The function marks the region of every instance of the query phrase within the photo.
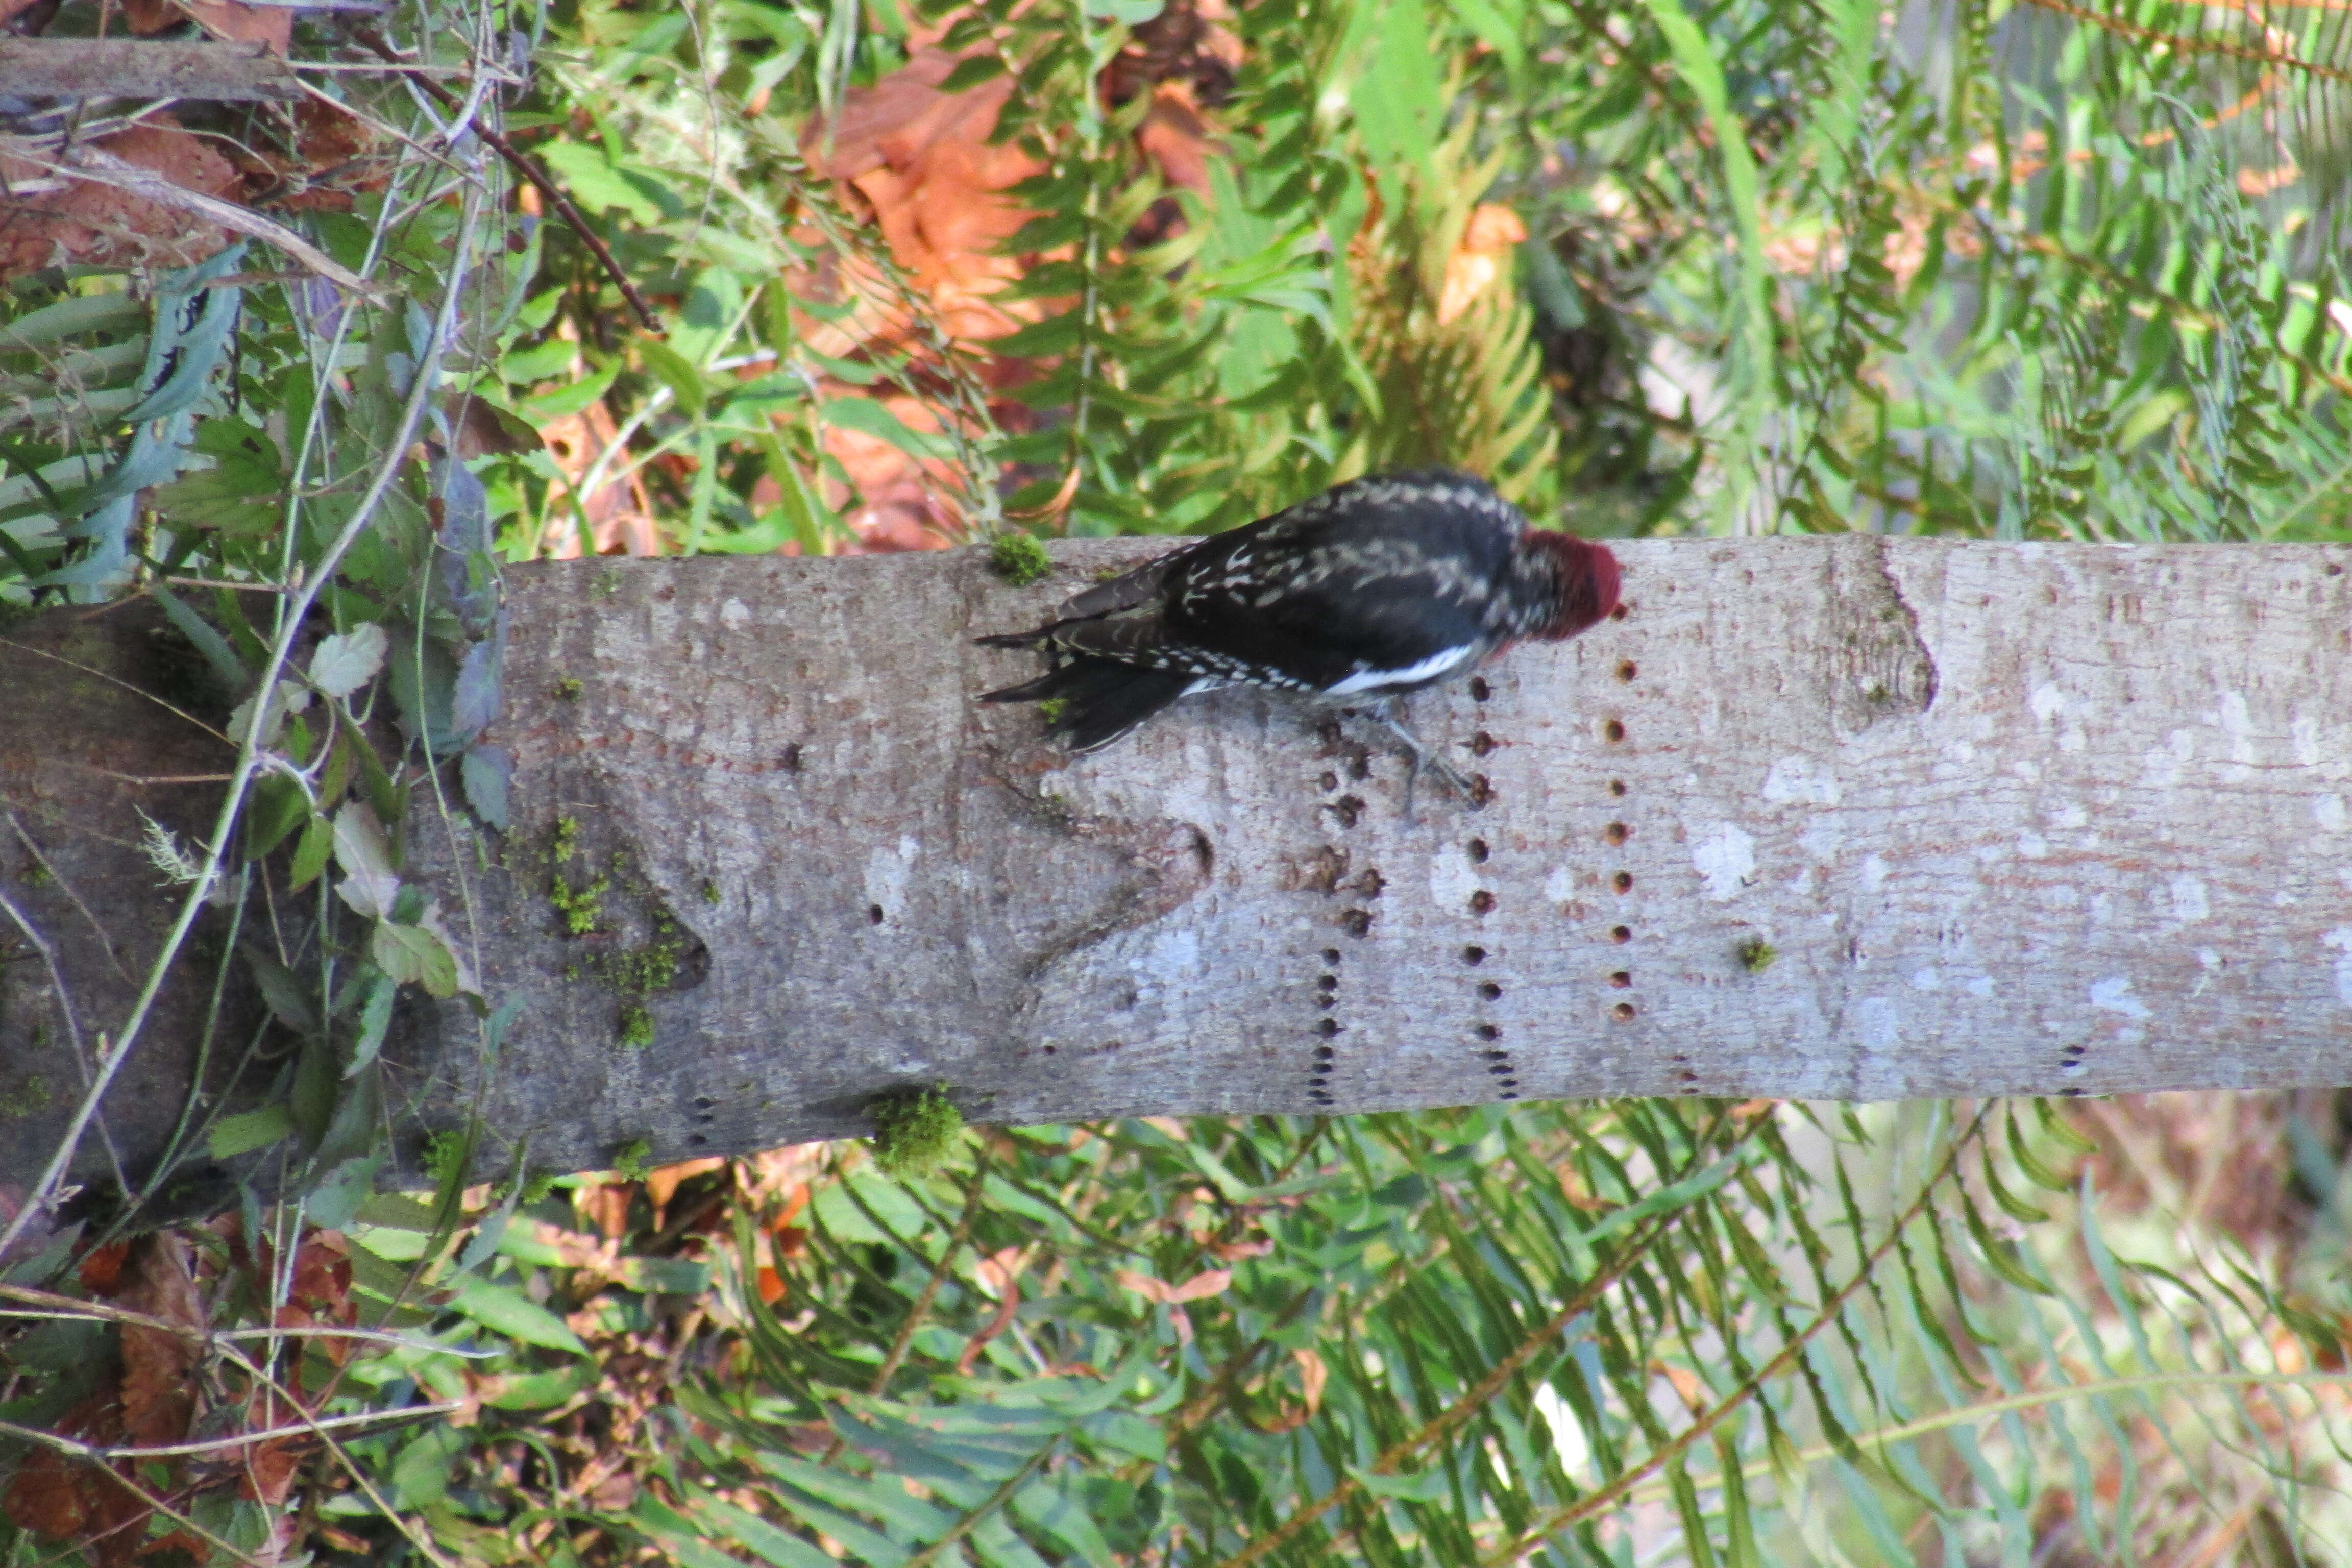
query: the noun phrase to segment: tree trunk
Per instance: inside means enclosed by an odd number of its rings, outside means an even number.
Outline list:
[[[503,742],[517,759],[511,834],[416,816],[410,836],[462,938],[470,907],[487,998],[521,1008],[495,1068],[480,1071],[472,1015],[456,1004],[413,1011],[400,1048],[430,1126],[454,1122],[477,1089],[490,1127],[548,1168],[595,1167],[640,1139],[656,1160],[863,1131],[876,1094],[944,1083],[971,1120],[1018,1123],[1131,1113],[1331,1112],[1563,1096],[1685,1093],[1857,1099],[2352,1082],[2352,548],[2319,546],[2109,548],[1855,538],[1623,542],[1627,613],[1568,645],[1523,645],[1472,679],[1413,699],[1409,721],[1477,775],[1475,805],[1424,783],[1409,818],[1402,762],[1370,726],[1251,691],[1195,698],[1101,755],[1073,760],[1041,741],[1036,712],[972,700],[1037,668],[1034,658],[974,648],[974,634],[1028,626],[1059,596],[1166,541],[1060,545],[1051,584],[1012,590],[971,551],[915,556],[550,563],[515,568]]]

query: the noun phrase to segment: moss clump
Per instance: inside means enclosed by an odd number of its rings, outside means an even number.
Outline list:
[[[1001,578],[1015,587],[1025,587],[1045,580],[1050,574],[1051,563],[1042,544],[1032,535],[1022,532],[1007,532],[997,537],[989,547],[990,568]]]
[[[706,879],[700,884],[699,896],[706,905],[717,906],[722,900],[721,890],[714,880]]]
[[[944,1082],[930,1090],[888,1094],[869,1104],[866,1111],[876,1129],[871,1143],[876,1164],[884,1173],[897,1179],[914,1179],[930,1174],[955,1148],[966,1125],[961,1114],[949,1099]]]
[[[613,1168],[615,1174],[627,1181],[643,1181],[649,1173],[646,1163],[651,1153],[649,1142],[643,1137],[629,1142],[615,1152]]]
[[[645,946],[606,957],[600,965],[600,977],[624,994],[641,998],[674,986],[683,946],[676,940],[674,925],[666,921],[657,922],[656,940]]]
[[[424,1145],[422,1158],[425,1173],[436,1187],[445,1186],[463,1173],[459,1168],[466,1152],[466,1139],[461,1130],[446,1129],[428,1135]]]
[[[55,1099],[52,1084],[45,1076],[32,1075],[26,1078],[17,1092],[0,1096],[0,1121],[28,1118],[48,1108]]]
[[[641,1048],[654,1043],[655,1020],[646,1004],[652,996],[677,987],[681,963],[688,952],[688,938],[656,888],[634,866],[629,851],[612,851],[609,871],[576,884],[563,868],[574,861],[587,858],[579,843],[579,819],[567,816],[557,820],[550,842],[549,900],[568,936],[600,934],[608,939],[627,931],[640,916],[650,928],[649,941],[619,952],[587,952],[563,967],[566,980],[592,979],[616,994],[622,1004],[616,1024],[616,1041],[627,1048]],[[716,884],[705,883],[705,900],[717,901]],[[608,896],[621,900],[617,908],[607,910]]]
[[[583,683],[579,678],[564,678],[557,681],[553,689],[554,695],[558,700],[569,701],[578,700],[583,689]]]
[[[596,930],[603,914],[603,900],[611,888],[609,879],[600,876],[575,888],[562,868],[577,855],[578,818],[567,816],[557,820],[550,847],[551,873],[549,898],[568,934],[581,937]]]
[[[1761,973],[1776,961],[1779,955],[1776,948],[1759,936],[1745,942],[1738,949],[1738,956],[1744,968],[1751,974]]]
[[[1044,722],[1049,727],[1060,724],[1067,708],[1067,700],[1063,698],[1046,698],[1038,702],[1038,711]]]

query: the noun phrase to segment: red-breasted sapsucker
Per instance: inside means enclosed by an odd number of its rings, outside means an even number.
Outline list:
[[[1537,530],[1484,480],[1447,470],[1412,470],[1356,479],[1255,522],[1195,542],[1069,598],[1048,622],[1028,632],[980,637],[987,647],[1044,648],[1056,666],[1037,679],[985,694],[983,702],[1058,701],[1052,727],[1078,752],[1106,746],[1183,695],[1243,683],[1364,706],[1466,672],[1521,638],[1567,639],[1605,617],[1619,601],[1620,566],[1606,547],[1564,533]],[[1391,721],[1389,725],[1425,761],[1426,750]]]

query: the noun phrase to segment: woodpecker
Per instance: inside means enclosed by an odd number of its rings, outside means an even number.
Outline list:
[[[1027,632],[979,637],[985,647],[1044,648],[1055,666],[1036,679],[984,694],[982,702],[1057,701],[1051,727],[1078,753],[1107,746],[1181,697],[1232,685],[1256,685],[1325,701],[1384,709],[1389,699],[1469,671],[1521,638],[1568,639],[1601,620],[1618,604],[1620,566],[1607,548],[1568,534],[1538,530],[1485,481],[1455,471],[1402,471],[1353,480],[1262,520],[1194,542],[1069,598],[1045,624]],[[1391,717],[1381,720],[1414,754],[1460,788],[1465,782]]]

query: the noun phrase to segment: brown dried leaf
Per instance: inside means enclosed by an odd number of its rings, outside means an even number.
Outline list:
[[[129,31],[137,36],[146,37],[178,25],[186,19],[185,13],[172,0],[121,0],[121,14]]]
[[[208,33],[223,40],[263,44],[282,58],[289,51],[293,11],[282,6],[263,6],[243,4],[238,0],[177,0],[178,5]]]
[[[56,1541],[79,1534],[90,1519],[91,1501],[88,1489],[106,1484],[96,1479],[87,1464],[46,1448],[34,1450],[20,1465],[5,1494],[0,1494],[0,1513],[18,1528]]]
[[[47,1449],[36,1449],[19,1467],[5,1494],[0,1494],[0,1513],[23,1529],[55,1539],[81,1536],[134,1523],[145,1512],[142,1505],[100,1467]],[[120,1412],[110,1392],[99,1392],[72,1408],[58,1423],[58,1434],[108,1445],[121,1437]],[[117,1537],[131,1533],[127,1528],[114,1532]],[[107,1555],[103,1544],[98,1555]]]
[[[861,504],[849,513],[847,520],[866,552],[891,552],[946,548],[961,535],[962,513],[952,499],[957,483],[952,466],[940,459],[917,459],[883,438],[841,426],[828,425],[824,430],[824,445],[846,474]],[[887,394],[876,399],[911,429],[928,435],[942,428],[937,411],[922,400],[904,394]],[[837,508],[850,504],[848,493],[829,493],[826,500]],[[838,481],[831,481],[827,489],[838,491]]]
[[[1155,162],[1166,182],[1205,197],[1210,190],[1206,162],[1212,148],[1209,130],[1193,100],[1192,88],[1185,82],[1163,83],[1154,89],[1152,102],[1136,133],[1139,145]]]
[[[245,1468],[239,1485],[240,1496],[275,1507],[285,1504],[302,1458],[296,1447],[297,1438],[280,1437],[248,1446],[245,1451]]]
[[[121,1288],[122,1267],[130,1250],[130,1240],[124,1239],[94,1249],[81,1259],[78,1271],[81,1284],[96,1295],[106,1297],[115,1296]]]
[[[310,1305],[322,1319],[342,1318],[353,1309],[350,1298],[352,1269],[347,1241],[340,1232],[330,1230],[314,1230],[298,1246],[289,1293],[290,1300]]]
[[[541,553],[554,559],[573,559],[588,553],[581,540],[580,520],[584,516],[595,553],[625,553],[637,557],[661,554],[661,542],[653,519],[651,499],[623,453],[615,453],[591,493],[577,498],[577,514],[569,507],[554,508],[541,542]],[[541,427],[541,436],[559,469],[575,485],[584,483],[603,455],[617,439],[617,426],[609,408],[600,400],[578,414],[552,419]]]
[[[194,1409],[194,1373],[199,1342],[189,1335],[126,1323],[121,1332],[123,1370],[121,1390],[124,1435],[140,1446],[175,1444],[185,1437]],[[157,1232],[135,1241],[124,1266],[125,1285],[120,1299],[125,1308],[199,1332],[205,1326],[204,1309],[192,1277],[187,1245],[173,1232]]]
[[[57,174],[19,159],[0,156],[0,177],[15,194],[0,206],[0,280],[51,266],[78,265],[126,269],[191,265],[221,250],[228,238],[217,224],[98,181]],[[183,129],[167,113],[158,113],[142,123],[91,142],[91,146],[194,193],[226,199],[242,184],[237,171],[203,139]]]

